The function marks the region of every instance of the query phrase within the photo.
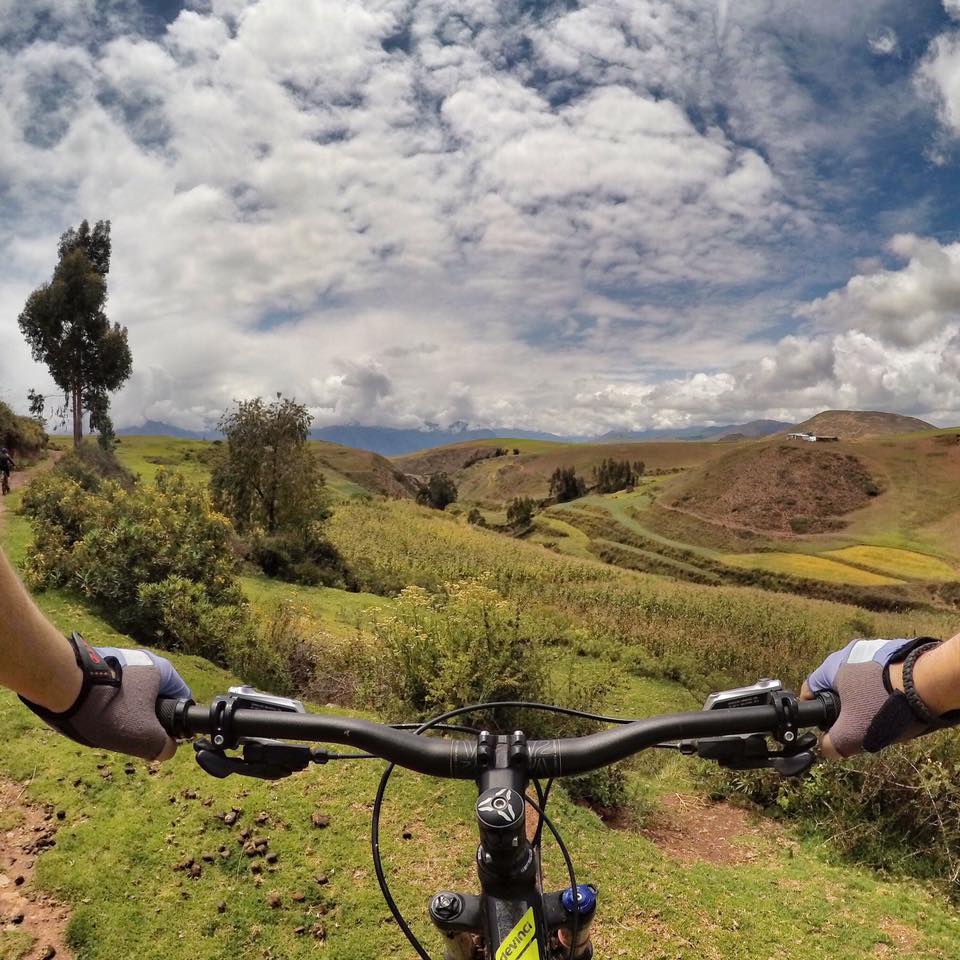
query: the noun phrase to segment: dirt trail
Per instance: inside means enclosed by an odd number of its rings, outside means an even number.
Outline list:
[[[24,786],[0,778],[0,816],[3,828],[0,832],[0,955],[22,956],[26,960],[48,960],[54,956],[71,960],[73,955],[66,945],[66,929],[69,918],[69,909],[50,896],[35,889],[32,881],[38,854],[56,844],[55,836],[60,814],[53,809],[26,804],[23,799]],[[30,946],[22,955],[17,949],[7,954],[5,940],[26,939]]]
[[[51,450],[45,459],[24,469],[14,471],[10,477],[11,492],[14,492],[27,484],[37,475],[51,469],[64,454],[59,450]],[[2,524],[2,516],[5,511],[5,498],[0,497],[0,524]]]
[[[53,957],[72,959],[73,955],[66,945],[66,929],[70,914],[68,908],[47,894],[35,889],[32,881],[38,854],[56,844],[55,836],[59,820],[55,810],[29,804],[22,798],[26,787],[0,777],[0,956],[21,957],[25,960],[49,960]],[[49,470],[63,454],[52,450],[48,458],[24,470],[11,474],[11,488],[16,491],[39,473]],[[0,498],[0,526],[6,505]]]

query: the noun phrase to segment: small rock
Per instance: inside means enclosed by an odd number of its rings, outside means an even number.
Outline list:
[[[196,790],[190,789],[186,789],[182,792],[183,798],[190,800],[194,800],[198,798],[198,794]]]
[[[278,860],[278,856],[276,852],[270,852],[266,854],[266,861],[271,864],[275,864]]]
[[[43,949],[40,955],[40,960],[51,960],[55,957],[57,952],[54,946],[50,945],[46,945]]]
[[[133,764],[127,763],[124,767],[124,773],[129,776],[134,775],[136,771],[136,769]]]
[[[24,914],[22,912],[18,912],[11,916],[10,921],[15,925],[22,924],[25,918]]]
[[[411,840],[413,837],[412,831],[406,830],[402,834],[402,838],[405,840]]]
[[[240,835],[241,839],[245,840],[249,839],[251,835],[251,831],[245,828],[245,829],[241,831]]]
[[[16,886],[21,886],[25,881],[25,877],[22,875],[16,875],[14,882]]]
[[[66,816],[66,811],[62,809],[56,811],[56,816],[58,820],[64,820]]]
[[[261,825],[267,823],[269,819],[269,814],[265,811],[261,811],[256,815],[255,820],[256,823]]]
[[[328,827],[330,823],[330,817],[319,811],[315,811],[312,815],[311,819],[312,819],[313,826],[319,829],[324,829]]]
[[[223,817],[223,822],[228,826],[233,826],[237,821],[239,814],[235,811],[228,811]]]
[[[213,797],[205,799],[201,804],[205,807],[209,807],[213,805]]]
[[[262,866],[258,863],[254,862],[251,866],[251,873],[255,875],[262,873]]]
[[[298,936],[303,935],[307,927],[301,925],[295,928],[294,929],[294,934]]]
[[[252,843],[246,843],[243,847],[243,852],[247,857],[252,857],[260,855],[259,849]]]
[[[211,853],[204,853],[201,858],[204,862],[209,863],[214,862],[215,858],[215,854]]]
[[[194,862],[190,867],[188,871],[191,878],[196,879],[200,877],[202,873],[202,866],[198,863]]]
[[[225,901],[220,901],[217,906],[217,912],[221,914],[226,913],[227,905]]]
[[[295,902],[303,902],[306,898],[305,893],[301,891],[297,891],[291,895],[291,899]]]
[[[320,874],[315,877],[315,882],[320,886],[326,885],[329,881],[329,878],[325,875]]]
[[[184,871],[190,869],[194,864],[194,858],[187,858],[173,867],[174,871]]]
[[[282,899],[279,893],[273,892],[268,895],[267,902],[271,909],[278,909],[282,904]]]

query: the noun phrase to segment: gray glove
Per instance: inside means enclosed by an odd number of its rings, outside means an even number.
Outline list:
[[[79,743],[153,760],[158,758],[170,742],[168,736],[156,718],[156,698],[191,698],[190,690],[169,661],[145,650],[127,650],[110,647],[92,648],[76,632],[69,639],[83,674],[81,690],[73,706],[63,713],[54,713],[21,697],[22,701],[51,727]]]
[[[906,693],[892,689],[889,680],[889,666],[920,655],[924,650],[938,645],[938,641],[926,637],[917,639],[873,640],[857,639],[831,655],[807,678],[807,686],[813,695],[831,689],[840,697],[841,711],[838,719],[829,732],[830,741],[841,757],[849,757],[862,751],[876,752],[897,741],[909,739],[950,724],[949,717],[940,721],[933,717],[909,686]],[[909,678],[905,663],[905,682]]]

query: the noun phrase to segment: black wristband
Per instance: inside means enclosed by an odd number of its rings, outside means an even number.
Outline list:
[[[923,654],[939,646],[939,640],[915,646],[908,654],[903,663],[902,681],[905,695],[912,711],[919,721],[931,727],[945,726],[940,717],[932,712],[916,690],[913,675],[915,663]]]

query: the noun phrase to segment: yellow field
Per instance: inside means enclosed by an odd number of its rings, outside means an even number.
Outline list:
[[[824,555],[844,562],[870,568],[884,574],[929,582],[946,582],[960,579],[960,573],[938,558],[924,554],[901,549],[870,546],[857,546],[831,551]]]
[[[730,565],[747,569],[758,569],[780,574],[832,583],[848,584],[862,586],[882,586],[902,584],[902,580],[865,571],[828,558],[805,554],[772,552],[753,554],[729,554],[722,557],[723,561]]]

